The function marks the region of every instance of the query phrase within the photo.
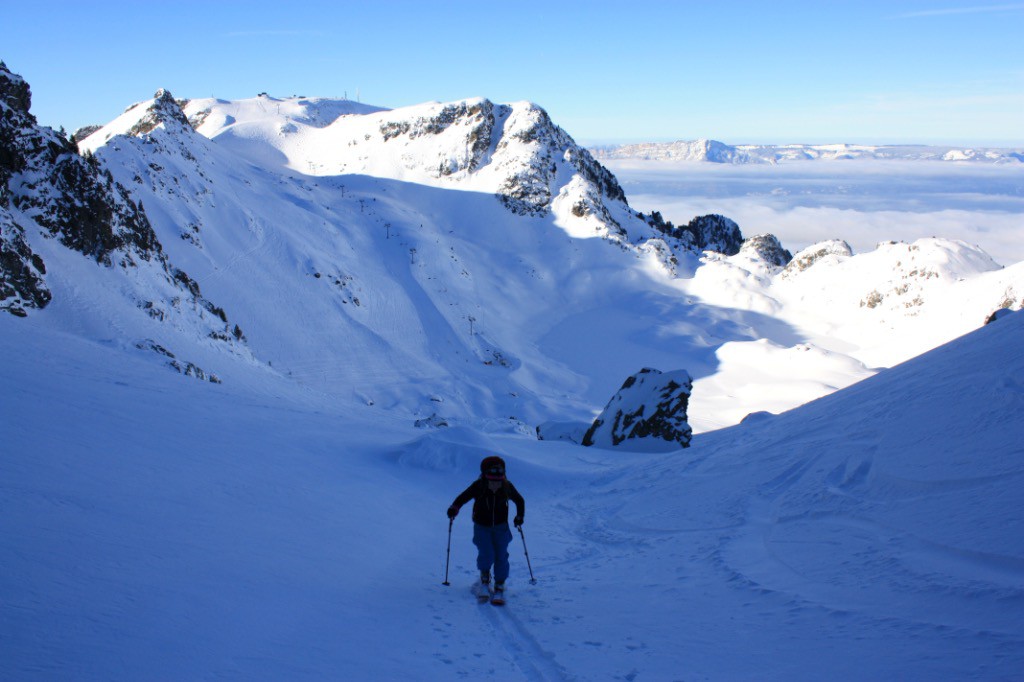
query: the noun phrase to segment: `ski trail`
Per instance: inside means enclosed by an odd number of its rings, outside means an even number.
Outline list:
[[[523,624],[507,606],[486,608],[486,616],[498,637],[526,679],[539,682],[569,681],[577,679],[569,674],[555,661],[554,655],[544,650]]]

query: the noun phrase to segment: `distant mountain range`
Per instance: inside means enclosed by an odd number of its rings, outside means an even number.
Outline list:
[[[989,163],[1024,163],[1024,149],[988,148],[912,145],[864,145],[842,144],[812,145],[799,144],[779,145],[731,145],[715,140],[699,139],[692,141],[679,141],[667,143],[643,143],[613,146],[599,146],[589,148],[596,159],[635,159],[681,161],[698,161],[728,164],[770,164],[795,161],[868,159],[877,160],[934,161]]]

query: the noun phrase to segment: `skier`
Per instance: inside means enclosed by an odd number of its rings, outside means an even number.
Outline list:
[[[490,571],[493,564],[494,571],[494,586],[493,593],[496,603],[503,603],[504,584],[509,572],[508,549],[512,536],[508,523],[508,503],[510,499],[516,504],[517,512],[513,522],[518,529],[524,522],[525,502],[523,497],[505,476],[505,461],[497,456],[487,456],[480,462],[481,476],[455,498],[447,513],[449,519],[454,519],[462,506],[470,500],[474,500],[472,519],[474,524],[473,543],[478,548],[477,564],[480,574],[481,585],[490,590]]]

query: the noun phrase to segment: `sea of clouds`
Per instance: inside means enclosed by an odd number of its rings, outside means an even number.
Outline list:
[[[1024,163],[998,164],[873,160],[798,161],[773,165],[736,165],[695,162],[635,160],[607,160],[603,162],[618,177],[633,207],[644,212],[655,210],[676,224],[686,223],[694,216],[716,212],[736,220],[746,237],[767,232],[775,234],[793,253],[815,242],[836,238],[846,240],[857,253],[873,250],[880,241],[913,241],[922,237],[946,237],[979,245],[1003,266],[1024,260]]]

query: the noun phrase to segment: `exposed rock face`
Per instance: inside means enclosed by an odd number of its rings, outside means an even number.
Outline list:
[[[639,218],[655,231],[654,237],[646,234],[633,234],[633,240],[642,251],[653,252],[672,275],[676,277],[676,268],[685,253],[700,256],[706,251],[732,256],[742,252],[773,267],[785,267],[792,259],[792,254],[782,246],[778,239],[772,234],[760,234],[745,240],[737,223],[723,215],[713,214],[695,217],[686,225],[677,227],[664,219],[660,212],[654,211],[648,216],[639,213]]]
[[[21,77],[11,73],[4,63],[0,61],[0,309],[19,316],[26,315],[26,308],[44,308],[52,297],[44,282],[45,266],[41,258],[33,252],[26,240],[24,229],[11,214],[12,195],[7,185],[12,177],[23,170],[26,164],[18,145],[19,131],[26,121],[34,122],[29,113],[31,95],[29,86]]]
[[[118,183],[93,160],[81,157],[72,143],[51,129],[39,126],[30,111],[31,93],[28,84],[0,62],[0,309],[24,316],[26,309],[45,307],[52,297],[45,283],[45,263],[31,248],[26,233],[28,227],[40,229],[44,235],[58,239],[63,245],[106,265],[116,262],[126,264],[161,256],[161,248],[145,215]]]
[[[53,129],[40,126],[30,112],[31,96],[29,85],[0,62],[0,309],[21,317],[30,309],[44,308],[53,297],[45,282],[47,268],[42,258],[31,248],[32,240],[56,239],[60,244],[93,260],[101,266],[131,269],[145,265],[146,275],[132,277],[127,289],[137,289],[134,300],[140,311],[157,320],[184,315],[194,316],[211,338],[232,343],[245,341],[239,327],[230,327],[225,311],[201,296],[197,282],[170,263],[144,211],[92,154],[80,155],[75,145]],[[165,122],[190,129],[180,108],[166,91],[160,91],[145,117],[141,118],[133,133],[142,137]],[[167,299],[152,297],[163,286]],[[147,280],[161,283],[156,288],[139,284]]]
[[[136,259],[148,260],[162,251],[145,214],[131,200],[126,191],[93,161],[80,156],[72,143],[49,128],[40,127],[27,108],[30,104],[30,90],[24,80],[2,67],[0,71],[0,105],[4,108],[0,123],[0,181],[5,189],[0,206],[12,212],[11,221],[24,228],[24,219],[30,220],[68,247],[109,266],[115,260],[131,264]]]
[[[83,140],[101,128],[103,126],[97,125],[87,125],[89,126],[84,126],[75,131],[70,138],[72,143],[76,145]]]
[[[819,261],[828,259],[834,261],[852,256],[853,252],[849,244],[842,240],[829,240],[812,245],[797,253],[788,264],[782,274],[783,277],[790,277],[809,268]]]
[[[637,449],[672,449],[689,447],[692,432],[687,420],[687,407],[692,388],[691,376],[684,369],[664,373],[655,369],[645,368],[628,378],[585,434],[582,443],[586,446],[614,447],[626,444]]]
[[[466,145],[471,154],[468,169],[475,170],[481,166],[484,159],[502,162],[514,156],[518,163],[509,163],[509,172],[499,190],[498,196],[509,210],[520,215],[547,215],[560,188],[557,183],[559,166],[566,166],[581,177],[586,188],[572,210],[577,216],[597,212],[604,222],[614,223],[604,204],[604,200],[626,202],[626,193],[612,174],[563,130],[552,122],[547,113],[536,104],[517,109],[484,100],[478,104],[467,109],[464,101],[460,110],[451,105],[441,111],[455,118],[477,117],[480,123],[469,128]],[[500,139],[496,142],[493,153],[489,149],[498,122],[503,124]],[[527,152],[523,155],[516,147],[520,147]]]
[[[738,225],[732,220],[716,213],[693,218],[688,225],[682,228],[692,236],[694,244],[698,249],[714,251],[729,256],[738,254],[743,244],[743,238]]]
[[[41,258],[32,252],[25,240],[24,231],[12,219],[9,213],[0,205],[0,309],[21,317],[27,315],[26,308],[43,309],[53,297],[44,282],[45,266]]]
[[[768,234],[754,236],[745,240],[740,251],[757,257],[774,266],[784,267],[790,263],[793,258],[792,253],[785,249],[774,235]]]
[[[506,208],[520,216],[545,216],[550,214],[559,198],[568,198],[570,211],[575,217],[594,216],[605,224],[613,234],[622,234],[607,204],[626,201],[624,193],[614,176],[581,147],[538,106],[526,102],[509,105],[495,104],[487,99],[473,99],[420,109],[414,117],[409,110],[398,110],[376,115],[381,120],[375,131],[383,145],[375,148],[375,154],[394,155],[398,165],[415,174],[424,172],[432,179],[454,184],[470,182],[495,193]],[[374,134],[356,137],[342,152],[362,149],[365,141],[373,145]],[[346,158],[343,166],[347,172],[361,172],[365,158]]]
[[[183,127],[191,127],[179,104],[175,101],[170,92],[164,89],[160,89],[155,93],[153,102],[148,109],[146,114],[132,127],[128,134],[137,137],[150,132],[160,125],[174,122]]]
[[[448,157],[439,164],[437,170],[437,176],[447,176],[463,171],[475,171],[482,166],[490,150],[491,138],[496,119],[495,115],[496,107],[491,102],[485,100],[478,102],[463,102],[446,105],[437,115],[411,120],[388,121],[380,125],[380,132],[385,142],[405,136],[410,139],[441,134],[455,125],[466,129],[466,154],[458,157]],[[502,108],[498,108],[498,115],[508,115]]]

